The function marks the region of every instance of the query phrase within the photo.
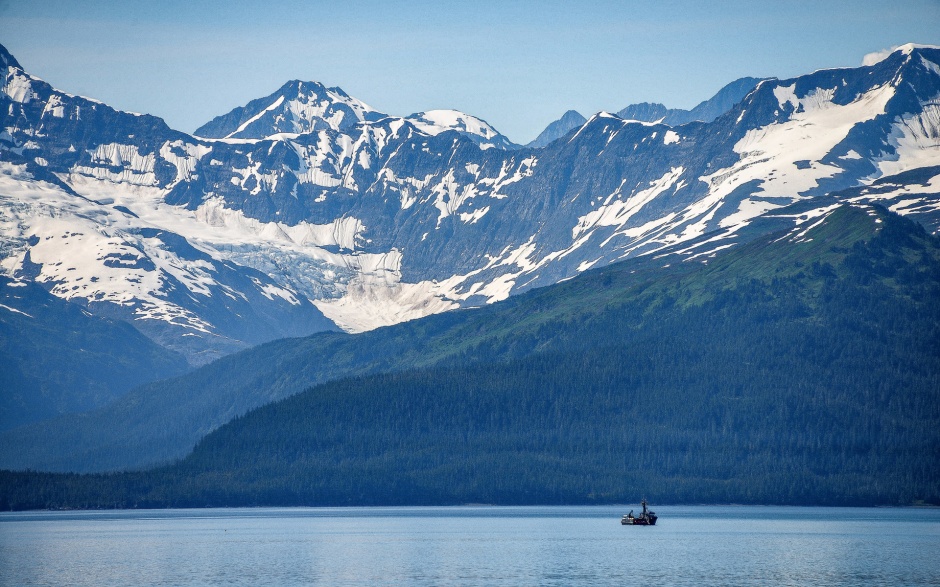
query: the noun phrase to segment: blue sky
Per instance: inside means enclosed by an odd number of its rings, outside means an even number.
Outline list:
[[[823,68],[859,66],[865,54],[909,42],[940,45],[940,0],[762,1],[556,2],[552,1],[372,2],[165,0],[158,1],[0,0],[0,40],[29,71],[63,90],[99,99],[118,108],[162,116],[172,127],[189,132],[215,116],[271,92],[290,79],[314,80],[339,87],[383,112],[400,115],[436,108],[456,108],[481,117],[516,142],[527,142],[569,108],[587,115],[600,110],[616,111],[633,102],[656,101],[671,107],[690,108],[729,82],[744,75],[790,77]]]

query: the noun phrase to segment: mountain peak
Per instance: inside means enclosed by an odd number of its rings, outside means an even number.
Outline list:
[[[540,133],[536,139],[525,146],[535,148],[543,147],[556,140],[566,135],[572,130],[581,126],[588,120],[576,110],[568,110],[558,119],[551,123]]]
[[[659,103],[642,102],[630,105],[616,113],[625,120],[636,120],[646,122],[656,122],[664,119],[671,110],[667,109],[664,105]]]
[[[22,68],[15,58],[13,56],[6,48],[6,47],[0,44],[0,63],[4,67],[11,67]]]
[[[195,131],[195,136],[223,139],[260,139],[282,133],[300,134],[327,128],[343,130],[366,120],[373,120],[384,117],[362,101],[351,97],[339,87],[328,88],[319,82],[294,79],[287,82],[275,92],[266,97],[254,100],[212,120]]]
[[[409,115],[406,119],[424,133],[433,135],[452,130],[470,138],[484,149],[490,148],[511,149],[519,147],[500,133],[487,122],[479,118],[454,109],[436,109]]]
[[[925,49],[930,50],[940,50],[940,46],[925,44],[908,43],[892,48],[867,54],[863,57],[862,66],[873,66],[887,59],[893,55],[898,54],[908,56],[916,51]]]
[[[690,110],[668,108],[662,104],[645,102],[630,105],[618,112],[619,116],[625,119],[647,122],[660,122],[672,126],[677,126],[694,121],[711,122],[729,110],[755,88],[765,78],[744,77],[733,81],[721,88],[713,97],[701,102]]]

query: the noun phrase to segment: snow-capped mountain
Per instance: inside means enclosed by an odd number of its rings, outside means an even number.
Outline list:
[[[223,334],[235,345],[322,328],[317,309],[345,330],[358,331],[454,308],[497,301],[528,288],[558,282],[590,268],[642,254],[671,254],[666,263],[689,259],[707,261],[709,255],[751,237],[762,214],[795,202],[806,202],[805,212],[788,220],[807,223],[843,198],[886,203],[932,227],[940,214],[940,175],[928,170],[940,164],[940,49],[904,46],[878,62],[858,68],[825,70],[790,80],[765,80],[716,120],[673,126],[598,113],[565,137],[542,148],[516,148],[483,121],[454,111],[434,111],[403,118],[378,114],[338,90],[298,81],[213,121],[192,136],[169,129],[160,119],[115,111],[102,104],[60,92],[28,74],[3,50],[0,137],[3,272],[45,284],[54,294],[172,332],[204,347]],[[225,328],[240,325],[255,334],[248,308],[274,326],[250,341]],[[916,172],[916,185],[904,183]]]
[[[410,115],[406,119],[421,131],[432,136],[448,131],[455,131],[469,138],[483,149],[496,148],[507,150],[519,147],[483,120],[456,110],[431,110]]]
[[[373,121],[386,117],[364,103],[349,96],[341,88],[327,88],[319,83],[294,80],[287,83],[273,94],[250,102],[210,121],[195,131],[197,137],[225,139],[261,139],[280,134],[301,134],[328,128],[338,131],[346,130],[363,121]]]
[[[192,241],[194,233],[186,230],[186,218],[174,219],[153,189],[99,191],[93,201],[55,183],[38,179],[23,165],[0,162],[0,232],[3,236],[2,271],[18,280],[43,284],[55,296],[81,304],[97,315],[130,321],[157,343],[185,354],[193,364],[201,364],[244,347],[276,338],[301,335],[334,327],[307,298],[277,284],[267,274],[207,253],[205,246],[197,248],[179,233],[183,230]],[[191,218],[192,228],[201,229],[204,225]],[[130,210],[135,207],[143,217]]]
[[[335,328],[308,299],[278,285],[265,273],[224,259],[210,246],[193,246],[193,228],[206,229],[208,224],[193,217],[180,217],[178,209],[163,202],[164,188],[191,174],[189,149],[200,149],[187,136],[169,129],[160,119],[117,111],[92,100],[59,92],[24,72],[7,52],[1,51],[3,130],[0,139],[0,271],[19,280],[41,283],[59,298],[80,303],[98,315],[130,321],[149,337],[171,349],[184,353],[193,364],[202,364],[227,353],[275,338]],[[78,194],[76,186],[92,197]]]
[[[328,129],[349,134],[356,125],[365,122],[376,122],[391,116],[377,111],[358,99],[351,97],[338,87],[328,88],[319,83],[292,80],[270,95],[250,102],[210,121],[195,131],[195,137],[219,139],[276,139]],[[455,110],[432,110],[403,117],[422,132],[432,136],[447,131],[454,131],[468,137],[483,148],[513,149],[519,147],[480,118]]]

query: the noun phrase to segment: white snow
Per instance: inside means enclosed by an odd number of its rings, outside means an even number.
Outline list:
[[[175,178],[166,189],[172,188],[176,184],[191,178],[196,165],[200,159],[212,151],[211,146],[188,143],[179,140],[165,143],[159,150],[160,155],[163,159],[172,164],[177,168],[177,173]],[[186,154],[183,156],[177,155],[173,150],[181,150]]]
[[[773,89],[773,93],[777,99],[779,107],[783,108],[786,104],[790,104],[794,108],[798,107],[800,101],[796,98],[795,91],[795,83],[788,86],[778,86]]]
[[[157,182],[154,172],[155,156],[150,153],[142,155],[137,146],[114,143],[100,145],[93,151],[89,151],[94,167],[77,166],[74,172],[116,183],[126,183],[144,186],[156,186]],[[120,168],[120,171],[113,171],[114,168]]]
[[[466,224],[473,224],[475,223],[489,212],[490,208],[489,205],[471,212],[465,213],[460,213],[459,216],[460,220]]]
[[[494,128],[484,121],[478,118],[456,110],[446,109],[438,109],[415,114],[405,118],[425,133],[433,136],[448,130],[456,130],[476,135],[486,139],[491,139],[499,134]]]
[[[477,188],[476,184],[470,183],[462,186],[455,181],[454,170],[449,170],[445,176],[435,185],[431,188],[431,192],[434,196],[434,205],[439,211],[437,222],[438,228],[443,219],[457,211],[465,202],[478,194]]]
[[[710,195],[725,196],[741,185],[757,179],[760,183],[760,192],[762,196],[795,198],[817,186],[819,181],[841,172],[841,168],[832,165],[819,163],[848,133],[856,125],[884,113],[887,102],[894,94],[894,88],[888,84],[876,88],[843,106],[831,102],[832,90],[818,89],[802,98],[796,98],[792,86],[774,89],[779,101],[793,103],[796,110],[788,120],[749,130],[733,149],[742,155],[736,164],[699,178],[710,185]],[[809,161],[809,167],[801,169],[795,164],[799,161]]]
[[[204,262],[181,259],[166,250],[157,238],[145,238],[132,232],[134,218],[120,213],[109,214],[108,209],[94,202],[67,194],[56,186],[42,182],[32,181],[14,166],[0,162],[0,229],[7,242],[7,256],[0,261],[3,272],[10,276],[22,263],[28,250],[31,262],[42,266],[36,282],[51,284],[51,293],[64,299],[81,298],[130,306],[139,318],[171,322],[181,327],[204,332],[211,332],[211,326],[191,312],[166,300],[162,293],[163,285],[171,274],[195,295],[206,295],[206,285],[212,282]],[[32,236],[38,237],[38,242],[28,246],[26,239]],[[158,270],[148,269],[147,259],[155,264]]]
[[[27,75],[20,70],[12,67],[8,72],[6,82],[1,90],[5,94],[14,102],[25,104],[35,97],[32,87],[33,78]]]
[[[54,117],[59,118],[64,118],[64,104],[61,95],[57,94],[51,95],[44,108],[41,116],[43,117],[49,114]]]
[[[344,258],[348,267],[355,270],[355,277],[345,284],[342,297],[315,300],[314,304],[331,320],[344,330],[351,332],[360,332],[457,308],[457,303],[445,295],[450,285],[429,281],[406,283],[400,281],[402,256],[400,251],[394,249],[388,253],[364,255]]]
[[[674,167],[657,180],[650,182],[648,187],[642,190],[636,191],[626,198],[622,198],[621,190],[624,183],[612,194],[607,199],[604,205],[579,218],[578,223],[572,229],[572,240],[576,239],[582,234],[598,227],[607,226],[624,227],[631,217],[656,198],[674,186],[684,171],[683,167]]]
[[[489,186],[491,190],[488,195],[492,198],[497,199],[508,197],[500,192],[502,188],[531,176],[538,161],[534,155],[521,160],[516,166],[514,157],[502,163],[499,173],[496,178],[487,178],[479,179],[477,183],[481,186]]]
[[[226,208],[224,200],[220,196],[208,199],[196,209],[192,216],[211,230],[191,225],[185,226],[185,232],[206,243],[231,244],[246,240],[254,242],[263,241],[280,244],[319,247],[335,246],[352,251],[357,248],[357,240],[365,230],[365,226],[355,217],[341,217],[328,224],[320,225],[303,222],[293,225],[276,222],[263,222],[245,216],[243,212]],[[180,214],[178,208],[166,212]],[[177,228],[184,228],[178,224]]]
[[[405,118],[423,133],[434,136],[446,131],[452,130],[484,139],[479,144],[480,148],[484,150],[490,148],[505,148],[511,145],[501,134],[484,120],[457,110],[447,109],[438,109],[414,114]]]
[[[776,208],[781,207],[781,205],[763,200],[754,200],[750,198],[746,198],[740,203],[737,211],[727,216],[718,223],[721,228],[729,228],[743,225],[753,218]]]
[[[243,131],[250,125],[262,117],[266,113],[275,109],[281,105],[284,100],[284,96],[279,96],[273,103],[255,115],[244,122],[234,131],[225,137],[226,139],[231,138]]]
[[[8,306],[4,304],[0,303],[0,307],[9,311],[15,313],[25,316],[29,318],[34,318],[33,316],[27,313],[15,308]]]
[[[932,100],[922,104],[922,111],[895,121],[889,139],[896,152],[884,155],[875,161],[882,176],[897,174],[915,168],[938,164],[940,160],[940,93]]]
[[[862,66],[872,66],[886,59],[895,52],[900,52],[906,55],[910,55],[914,49],[924,48],[929,49],[940,49],[940,46],[922,44],[909,43],[867,54],[863,57]]]
[[[895,201],[889,205],[889,210],[903,215],[918,212],[927,212],[940,209],[940,182],[940,175],[936,175],[923,184],[914,183],[889,185],[886,190],[883,185],[879,190],[867,189],[863,190],[861,195],[851,199],[848,201],[863,203],[886,201]]]

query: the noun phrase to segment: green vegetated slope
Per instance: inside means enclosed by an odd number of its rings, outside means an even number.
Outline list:
[[[808,226],[760,240],[713,258],[707,265],[666,274],[638,285],[626,266],[614,266],[522,298],[498,311],[461,324],[460,355],[482,360],[342,379],[324,384],[243,415],[201,440],[191,455],[175,465],[144,472],[108,475],[3,474],[1,507],[97,507],[309,504],[589,503],[634,501],[643,494],[659,502],[706,502],[843,504],[940,503],[940,243],[917,225],[876,208],[841,207]]]
[[[0,431],[45,418],[92,409],[104,405],[142,383],[173,376],[187,371],[189,367],[182,355],[165,349],[150,340],[129,324],[92,315],[77,305],[58,299],[36,284],[16,282],[0,275],[0,413]]]
[[[146,384],[98,410],[41,423],[0,434],[0,468],[69,472],[94,472],[146,467],[184,457],[205,434],[253,408],[299,393],[312,385],[343,377],[440,365],[469,364],[524,357],[533,353],[590,346],[597,342],[597,333],[607,322],[606,309],[624,308],[651,287],[663,289],[677,276],[701,268],[696,262],[663,268],[666,262],[640,258],[588,273],[572,281],[526,293],[484,308],[449,312],[356,335],[323,332],[306,338],[274,341],[215,361],[182,377]]]

